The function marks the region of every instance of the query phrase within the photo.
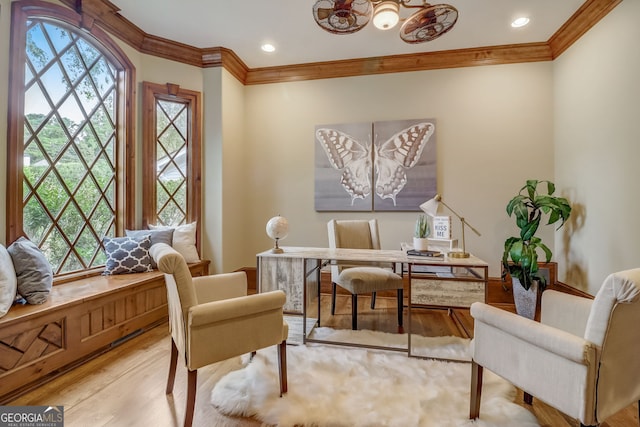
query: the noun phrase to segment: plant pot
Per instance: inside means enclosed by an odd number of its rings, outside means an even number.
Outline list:
[[[426,238],[418,238],[414,237],[413,240],[413,246],[414,250],[423,251],[427,251],[428,249],[428,239]]]
[[[519,279],[512,277],[512,287],[515,305],[517,314],[530,319],[534,319],[536,311],[539,285],[537,281],[533,281],[528,291],[523,287]]]

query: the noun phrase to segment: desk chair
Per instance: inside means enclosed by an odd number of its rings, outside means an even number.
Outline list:
[[[597,425],[610,416],[640,399],[640,269],[619,272],[609,275],[593,300],[551,290],[542,293],[541,323],[477,302],[471,306],[471,314],[474,318],[474,329],[470,418],[479,417],[482,386],[482,372],[485,367],[514,384],[525,392],[525,402],[532,403],[532,395],[569,416],[579,420],[582,426]]]
[[[375,295],[377,291],[397,289],[397,297],[398,323],[401,327],[403,323],[403,282],[402,277],[393,271],[393,264],[352,264],[336,263],[331,266],[332,286],[332,293],[331,314],[335,315],[336,286],[338,285],[351,293],[352,297],[352,329],[357,331],[357,294],[372,293],[371,309],[375,309]],[[329,248],[372,249],[380,249],[380,243],[377,220],[373,219],[369,221],[363,220],[329,220],[328,225]]]
[[[283,307],[286,297],[281,290],[247,296],[246,274],[242,272],[222,274],[192,278],[188,267],[182,255],[166,244],[158,243],[149,250],[158,267],[165,275],[169,313],[169,322],[172,340],[171,359],[166,394],[172,393],[175,378],[177,359],[181,356],[188,370],[188,387],[184,426],[192,426],[197,386],[197,369],[210,364],[255,351],[273,345],[278,345],[280,396],[287,391],[286,356],[286,340],[289,328],[283,318]]]

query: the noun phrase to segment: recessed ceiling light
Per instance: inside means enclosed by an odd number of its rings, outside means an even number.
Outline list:
[[[511,23],[511,25],[512,27],[517,28],[522,27],[528,24],[530,20],[526,17],[520,17],[516,19]]]
[[[269,43],[266,43],[262,45],[261,48],[264,52],[270,53],[275,51],[276,50],[275,46]]]

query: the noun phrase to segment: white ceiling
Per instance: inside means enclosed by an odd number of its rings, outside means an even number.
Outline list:
[[[377,30],[371,23],[359,32],[348,35],[333,35],[320,28],[313,19],[312,7],[316,0],[240,0],[226,1],[214,0],[110,0],[119,8],[122,15],[148,34],[165,38],[200,48],[223,47],[232,50],[251,68],[359,58],[533,42],[546,42],[586,0],[451,0],[446,2],[459,10],[458,21],[452,30],[432,42],[409,45],[399,38],[399,25],[388,31]],[[510,21],[522,15],[529,17],[531,22],[526,27],[518,29],[511,28]],[[277,47],[276,52],[268,54],[261,51],[260,46],[267,41]],[[411,4],[420,5],[422,0],[413,0]],[[408,17],[406,8],[401,18]]]

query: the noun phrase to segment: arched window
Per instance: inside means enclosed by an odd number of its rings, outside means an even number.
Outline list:
[[[134,68],[119,48],[98,28],[81,28],[81,16],[73,11],[53,4],[33,1],[13,3],[8,148],[8,238],[10,242],[23,234],[39,246],[51,264],[56,275],[103,266],[106,261],[101,238],[121,234],[125,227],[133,223],[133,189],[130,152],[132,121],[127,101],[132,99]]]

